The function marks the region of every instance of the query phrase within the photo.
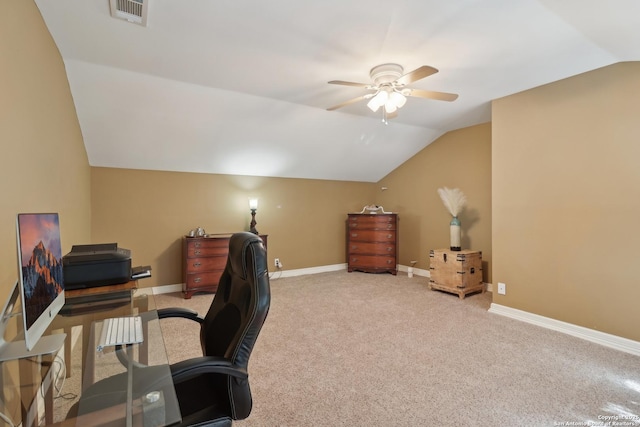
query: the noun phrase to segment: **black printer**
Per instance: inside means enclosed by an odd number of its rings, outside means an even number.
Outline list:
[[[74,289],[125,283],[130,281],[131,271],[131,251],[123,248],[118,248],[117,243],[108,243],[104,244],[73,245],[71,252],[62,257],[65,289],[69,290]]]

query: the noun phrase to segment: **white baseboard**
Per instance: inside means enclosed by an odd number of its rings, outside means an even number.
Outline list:
[[[177,292],[182,292],[183,288],[183,283],[177,284],[160,286],[156,286],[152,288],[153,292],[154,295]]]
[[[347,263],[339,264],[321,266],[308,268],[289,270],[278,270],[270,271],[270,278],[290,277],[327,272],[343,270],[347,269]]]
[[[347,266],[346,262],[341,264],[337,264],[321,266],[290,270],[276,270],[268,272],[272,281],[282,277],[292,277],[304,275],[313,274],[343,270],[347,270]],[[182,292],[183,284],[171,284],[169,285],[161,285],[150,288],[141,288],[136,292],[144,294],[154,294],[154,295],[167,293]],[[414,268],[414,275],[427,277],[431,276],[429,270],[426,270]],[[408,272],[407,271],[408,266],[398,265],[398,271]]]
[[[492,303],[490,307],[489,312],[532,324],[560,332],[621,351],[635,355],[640,357],[640,342],[605,333],[531,313],[497,304]]]
[[[283,277],[292,277],[304,275],[343,270],[347,270],[347,263],[337,264],[291,270],[278,270],[270,272],[270,278],[275,280],[275,279]],[[181,292],[183,288],[183,284],[173,284],[169,285],[162,285],[151,288],[140,288],[137,292],[157,295],[158,294]],[[414,275],[424,277],[430,277],[430,270],[415,268],[413,270]],[[398,264],[397,267],[399,272],[408,272],[408,266]],[[490,293],[492,290],[492,286],[490,283],[486,283],[487,289]]]
[[[428,277],[430,277],[430,271],[428,270],[421,269],[413,267],[413,274],[417,276]],[[408,270],[409,266],[402,265],[398,264],[397,267],[399,272],[408,272]]]
[[[347,263],[339,264],[300,269],[291,270],[269,271],[270,279],[274,280],[281,277],[290,277],[327,272],[343,270],[347,269]],[[139,288],[136,293],[145,294],[151,294],[155,295],[169,293],[182,292],[183,288],[183,283],[177,284],[161,285],[150,288]]]

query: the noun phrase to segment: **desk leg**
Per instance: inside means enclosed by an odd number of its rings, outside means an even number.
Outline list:
[[[34,398],[38,393],[38,388],[34,380],[38,377],[37,366],[39,365],[30,359],[21,359],[19,362],[20,380],[21,388],[20,386],[21,402],[22,402],[21,409],[22,425],[28,427],[34,424],[30,418],[30,413],[34,404],[35,399]],[[37,410],[37,402],[35,406]]]
[[[48,388],[45,395],[44,399],[45,411],[45,424],[49,425],[53,423],[53,410],[54,388],[55,388],[53,382]],[[52,381],[56,380],[52,377]]]
[[[139,358],[141,363],[148,365],[148,354],[149,350],[148,345],[148,339],[146,339],[148,336],[148,324],[145,322],[143,322],[143,335],[145,338],[141,345],[140,344],[140,349]],[[148,311],[148,298],[146,297],[137,299],[135,304],[138,309],[138,314],[143,313]]]
[[[65,370],[65,377],[68,378],[71,376],[71,370],[72,346],[72,330],[71,326],[66,326],[62,329],[66,335],[64,346]]]
[[[95,380],[94,372],[95,360],[95,351],[88,351],[89,345],[94,345],[90,342],[91,338],[91,326],[88,325],[82,328],[82,371],[83,375],[81,380],[83,393],[86,389],[86,388],[93,384]]]
[[[42,356],[35,358],[30,358],[20,359],[19,364],[21,407],[22,426],[29,427],[37,425],[39,420],[38,409],[38,398],[40,394],[40,389],[43,385],[43,381],[51,381],[52,370],[51,366],[45,367],[42,366]],[[45,410],[49,412],[44,415],[53,419],[52,411],[53,409],[53,395],[51,392],[51,385],[49,384],[45,398]],[[49,377],[45,380],[42,376],[41,369],[46,369],[46,376]]]

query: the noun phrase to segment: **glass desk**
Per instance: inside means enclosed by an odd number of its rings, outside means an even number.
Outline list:
[[[64,348],[64,364],[59,353],[58,357],[45,356],[10,362],[19,365],[19,375],[11,375],[12,367],[2,367],[3,396],[0,400],[0,405],[12,408],[14,424],[24,419],[26,425],[91,426],[160,426],[179,422],[181,418],[153,296],[141,292],[130,282],[127,288],[75,298],[68,298],[65,307],[54,320],[50,331],[64,330],[67,335]],[[139,315],[144,319],[144,342],[117,349],[110,346],[98,352],[97,343],[104,318]],[[15,398],[15,394],[20,396],[22,411],[7,403],[7,396]],[[72,400],[59,399],[56,395],[76,396]],[[63,384],[62,390],[57,390],[59,382]],[[42,404],[34,404],[38,400],[43,400]]]
[[[90,335],[90,329],[83,326],[90,325],[92,321],[98,321],[109,317],[122,316],[148,311],[153,308],[153,300],[151,308],[145,295],[137,295],[137,281],[131,281],[124,284],[110,285],[91,288],[70,290],[65,291],[65,305],[53,321],[50,330],[63,330],[70,338],[72,327],[79,327],[82,331],[82,355],[87,353]],[[65,343],[65,354],[66,376],[70,376],[72,372],[71,365],[71,346],[72,340],[68,339]],[[82,358],[82,371],[84,372],[85,359]]]
[[[102,320],[92,322],[89,335],[90,343],[85,360],[82,384],[83,392],[77,407],[79,414],[76,419],[66,419],[64,425],[89,426],[105,425],[132,426],[159,426],[171,424],[181,420],[179,408],[173,385],[161,331],[160,321],[155,310],[139,313],[143,319],[145,342],[121,347],[107,347],[101,351],[97,350],[97,341],[102,329]]]

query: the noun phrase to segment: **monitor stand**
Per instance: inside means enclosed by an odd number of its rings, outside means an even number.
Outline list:
[[[0,347],[0,362],[11,360],[20,359],[52,354],[58,352],[63,346],[66,335],[65,333],[42,336],[31,350],[27,350],[25,341],[20,341],[4,342]]]

